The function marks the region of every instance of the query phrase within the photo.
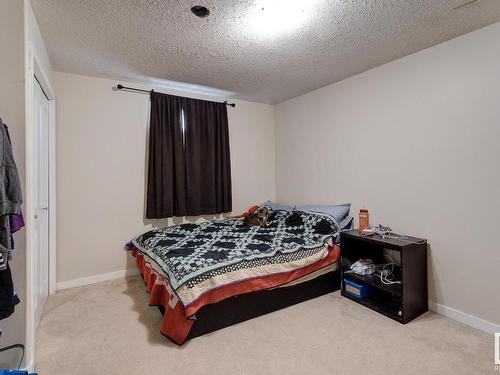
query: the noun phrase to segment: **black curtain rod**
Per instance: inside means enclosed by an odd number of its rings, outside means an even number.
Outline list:
[[[146,93],[150,94],[154,92],[154,90],[148,90],[140,89],[124,86],[120,84],[119,84],[115,87],[119,90],[123,90],[124,89],[130,91],[137,92]],[[224,101],[223,103],[229,106],[234,107],[237,105],[234,103],[229,103],[228,101]]]

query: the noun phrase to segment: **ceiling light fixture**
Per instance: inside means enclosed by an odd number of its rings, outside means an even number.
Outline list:
[[[293,31],[305,24],[310,17],[310,11],[313,1],[303,0],[257,0],[254,8],[252,9],[249,20],[252,31],[260,35],[269,36],[273,36]]]
[[[192,13],[198,17],[201,18],[205,18],[209,16],[210,12],[208,8],[204,6],[198,5],[191,7],[191,9]]]

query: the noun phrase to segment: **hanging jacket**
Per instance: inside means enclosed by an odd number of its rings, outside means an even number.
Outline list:
[[[20,181],[17,168],[14,159],[9,139],[7,135],[7,131],[5,126],[0,118],[0,140],[0,211],[0,216],[20,213],[22,202],[22,194]]]
[[[9,139],[7,133],[6,127],[0,118],[0,252],[4,259],[4,261],[9,259],[9,253],[12,248],[12,240],[10,226],[10,215],[16,215],[20,213],[22,202],[22,194],[20,181],[17,168],[14,159]],[[0,270],[6,269],[5,262],[4,265],[0,265]]]
[[[15,233],[23,227],[25,226],[24,218],[21,210],[19,213],[20,214],[16,214],[10,215],[10,226],[11,234]],[[10,146],[12,150],[12,144],[8,128],[5,124],[3,124],[5,129],[6,135],[9,142],[9,146]],[[1,120],[0,118],[0,122],[1,124]]]

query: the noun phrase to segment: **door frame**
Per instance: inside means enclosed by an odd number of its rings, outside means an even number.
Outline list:
[[[26,52],[27,66],[25,79],[26,125],[25,147],[26,171],[25,211],[26,233],[26,327],[25,350],[25,368],[30,369],[34,367],[35,337],[36,330],[35,323],[35,300],[36,296],[34,282],[34,259],[33,255],[35,238],[33,229],[34,223],[35,209],[34,205],[36,156],[34,150],[34,119],[33,112],[34,90],[33,84],[35,76],[49,101],[49,127],[48,131],[49,163],[49,208],[48,212],[49,218],[49,295],[55,294],[56,290],[56,159],[56,108],[55,93],[49,79],[49,76],[43,67],[32,43],[28,43]]]

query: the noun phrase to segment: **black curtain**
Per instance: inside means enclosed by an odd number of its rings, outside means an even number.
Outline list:
[[[226,104],[200,100],[188,99],[184,108],[186,124],[185,138],[186,162],[186,207],[187,215],[191,216],[217,213],[230,212],[232,208],[230,159],[227,108]]]
[[[155,93],[151,93],[151,100],[149,143],[148,170],[147,203],[146,218],[160,218],[185,215],[185,157],[183,147],[183,137],[181,123],[182,98],[174,96]]]
[[[228,212],[232,211],[230,160],[227,109],[225,104],[156,93],[151,94],[151,104],[148,167],[147,203],[146,218],[163,218],[175,216],[193,216]]]

